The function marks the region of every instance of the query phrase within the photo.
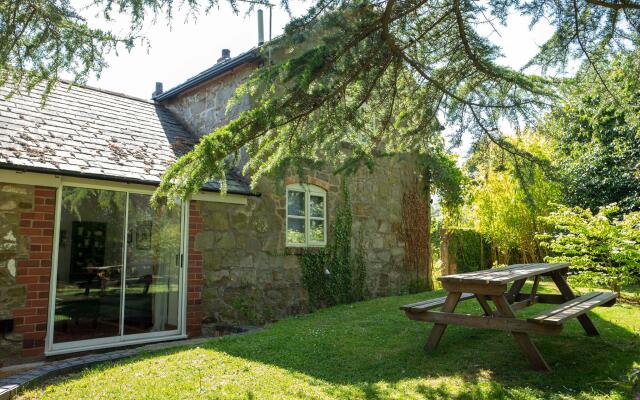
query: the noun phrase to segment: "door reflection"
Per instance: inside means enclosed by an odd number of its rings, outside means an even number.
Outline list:
[[[54,328],[54,343],[114,336],[120,333],[121,278],[125,220],[124,215],[127,193],[104,190],[64,187],[62,194],[62,203],[59,238]]]
[[[129,199],[127,246],[124,324],[124,334],[131,334],[172,330],[178,329],[180,234],[180,206],[176,205],[170,209],[164,206],[153,209],[150,205],[150,196],[139,194],[130,194]]]

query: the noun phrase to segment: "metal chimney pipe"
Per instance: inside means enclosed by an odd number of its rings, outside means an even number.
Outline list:
[[[222,49],[221,56],[221,57],[217,59],[217,61],[218,63],[224,61],[229,60],[231,56],[230,55],[230,50],[228,49]]]
[[[162,82],[156,82],[155,85],[155,90],[152,94],[152,98],[157,96],[163,93],[163,86]]]
[[[259,9],[257,12],[258,18],[258,45],[263,45],[264,43],[264,36],[263,15],[263,10]]]

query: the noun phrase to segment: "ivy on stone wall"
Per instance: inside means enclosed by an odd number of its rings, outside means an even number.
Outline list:
[[[300,255],[300,262],[302,273],[302,282],[308,292],[310,303],[313,308],[319,308],[339,304],[350,303],[364,299],[366,295],[366,265],[362,248],[362,238],[360,237],[355,250],[352,241],[352,214],[350,196],[345,179],[342,186],[342,198],[335,211],[335,218],[332,228],[332,235],[326,248],[310,250]]]
[[[430,200],[425,196],[426,194],[417,184],[410,188],[403,194],[402,207],[402,215],[403,237],[405,244],[404,266],[412,277],[407,288],[409,293],[416,293],[433,289],[432,274],[431,236],[429,231],[430,227],[429,221],[430,217]]]

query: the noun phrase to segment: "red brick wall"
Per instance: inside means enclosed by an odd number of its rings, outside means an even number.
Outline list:
[[[26,286],[26,302],[25,307],[14,310],[14,332],[23,334],[23,347],[22,356],[27,357],[42,356],[44,351],[47,321],[50,276],[52,264],[52,257],[55,211],[56,189],[36,186],[34,190],[33,212],[21,212],[19,234],[25,236],[28,241],[29,255],[27,259],[19,260],[17,264],[16,275],[16,282]]]
[[[202,232],[203,224],[203,220],[200,213],[198,202],[191,201],[189,207],[189,222],[188,261],[187,290],[187,320],[186,325],[188,337],[201,336],[202,314],[203,267],[203,257],[201,252],[195,249],[195,239],[198,233]]]
[[[33,211],[21,212],[19,234],[25,236],[28,241],[29,257],[17,262],[16,283],[24,284],[26,291],[26,306],[14,310],[14,331],[23,335],[23,357],[35,357],[44,355],[44,351],[47,322],[49,292],[52,258],[55,212],[56,188],[35,187],[34,194]],[[195,249],[195,238],[202,230],[203,222],[197,201],[190,201],[188,257],[187,292],[187,333],[189,337],[201,335],[203,274],[203,257],[201,252]]]

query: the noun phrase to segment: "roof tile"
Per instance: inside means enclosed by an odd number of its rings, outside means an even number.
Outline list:
[[[71,86],[64,83],[56,86],[47,98],[45,105],[41,107],[42,85],[29,92],[17,93],[7,98],[9,90],[0,86],[0,164],[4,167],[103,178],[122,181],[137,181],[154,184],[159,183],[162,175],[168,166],[197,143],[197,138],[178,121],[160,104],[82,86]],[[231,173],[228,179],[228,188],[231,193],[250,193],[248,185],[237,173]],[[209,190],[220,190],[219,182],[210,182],[203,187]]]

